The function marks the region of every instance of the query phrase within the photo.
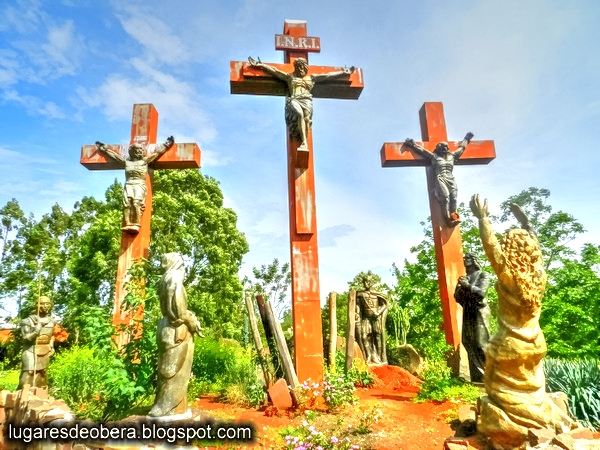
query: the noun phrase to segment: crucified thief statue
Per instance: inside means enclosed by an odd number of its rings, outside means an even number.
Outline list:
[[[290,133],[290,137],[299,143],[298,150],[308,151],[307,137],[308,131],[312,125],[313,103],[312,91],[315,84],[329,79],[349,76],[355,69],[354,65],[341,71],[335,71],[323,74],[308,75],[308,65],[307,60],[303,58],[299,58],[294,61],[294,73],[289,73],[283,72],[275,67],[262,63],[260,59],[256,60],[249,56],[248,60],[251,66],[259,68],[279,79],[286,82],[288,90],[286,98],[285,113],[285,121]]]
[[[457,150],[450,153],[447,142],[439,142],[436,146],[434,152],[429,152],[423,147],[415,143],[414,139],[406,139],[404,145],[414,150],[424,158],[429,160],[434,172],[435,179],[434,194],[442,208],[442,212],[450,227],[453,227],[461,222],[457,210],[457,188],[453,172],[454,162],[460,158],[469,143],[473,137],[473,133],[468,132],[460,143]]]
[[[130,145],[128,150],[129,158],[125,159],[123,156],[106,146],[103,142],[96,141],[97,150],[119,163],[125,170],[126,181],[123,191],[123,230],[133,233],[138,233],[140,226],[141,217],[145,208],[146,188],[146,177],[149,165],[157,159],[163,154],[174,144],[174,140],[173,136],[169,136],[165,142],[153,153],[146,155],[145,149],[142,145],[134,144]]]

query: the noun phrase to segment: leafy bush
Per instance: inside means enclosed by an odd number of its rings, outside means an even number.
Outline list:
[[[349,404],[355,404],[358,400],[355,394],[355,384],[353,380],[342,375],[331,374],[327,373],[325,377],[325,381],[323,383],[323,396],[329,409],[334,410],[342,406]]]
[[[242,347],[237,341],[226,339],[216,340],[212,338],[204,338],[196,341],[192,370],[195,378],[192,384],[196,394],[213,393],[219,394],[224,400],[248,405],[257,406],[264,402],[265,397],[261,382],[257,374],[257,365],[250,350]]]
[[[364,361],[360,361],[355,359],[351,368],[344,376],[353,383],[357,387],[368,387],[374,384],[375,378],[369,370],[368,366]],[[345,353],[337,350],[336,355],[336,373],[345,373]]]
[[[566,360],[547,358],[544,364],[544,370],[546,377],[546,388],[548,392],[560,391],[567,395],[570,410],[584,426],[600,430],[600,360],[594,359]]]
[[[62,399],[68,404],[77,416],[94,420],[118,419],[125,416],[143,393],[143,389],[135,384],[129,377],[121,360],[111,353],[87,347],[72,347],[54,357],[48,369],[48,376],[52,395]]]
[[[481,395],[481,391],[476,387],[452,376],[451,371],[444,360],[438,359],[428,359],[426,362],[426,367],[423,374],[423,383],[420,391],[417,397],[417,401],[434,400],[432,401],[460,400],[468,402],[473,402]]]
[[[16,390],[19,382],[20,370],[2,370],[0,367],[0,390],[8,390],[12,391]]]

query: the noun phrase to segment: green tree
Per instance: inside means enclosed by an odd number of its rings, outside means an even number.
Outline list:
[[[241,340],[244,320],[244,307],[242,297],[242,285],[238,275],[243,256],[249,249],[244,235],[236,228],[237,217],[233,209],[223,207],[223,195],[216,179],[202,175],[198,170],[157,171],[154,182],[155,197],[150,254],[151,263],[157,268],[161,254],[176,251],[185,255],[188,269],[185,282],[190,309],[195,311],[205,327],[216,337],[226,337]]]
[[[270,264],[252,268],[253,280],[245,278],[244,282],[249,290],[255,295],[262,294],[278,308],[280,318],[284,316],[287,312],[291,311],[291,304],[286,301],[291,281],[290,265],[287,262],[280,265],[279,261],[276,257]]]
[[[76,340],[83,344],[94,334],[86,322],[105,323],[102,318],[110,319],[114,285],[120,244],[122,208],[122,185],[116,181],[107,190],[103,200],[86,197],[75,204],[73,212],[69,215],[56,205],[38,221],[32,218],[24,222],[15,205],[2,209],[3,230],[19,222],[19,226],[2,263],[1,295],[5,297],[33,300],[39,292],[50,295],[54,299],[57,311]],[[236,215],[231,209],[223,207],[223,196],[217,181],[195,170],[159,171],[155,174],[151,245],[146,277],[158,277],[161,254],[177,251],[185,255],[188,269],[186,283],[190,308],[197,312],[204,324],[214,335],[239,338],[241,334],[243,315],[241,296],[242,287],[237,275],[243,255],[249,249],[245,237],[236,227]],[[27,308],[23,308],[21,314],[28,314]],[[152,280],[148,279],[148,287],[152,288]]]
[[[577,259],[564,260],[562,266],[552,270],[543,302],[540,322],[547,342],[549,356],[563,358],[579,358],[586,357],[597,358],[600,353],[600,330],[599,326],[600,310],[600,245],[585,244],[582,249]]]
[[[502,214],[499,221],[505,222],[512,218],[510,211],[510,203],[516,203],[523,209],[538,237],[547,270],[554,264],[573,256],[575,252],[569,245],[576,237],[585,231],[584,227],[571,215],[562,211],[553,212],[548,202],[550,191],[542,188],[531,187],[515,195],[511,196],[501,204]]]
[[[433,243],[431,232],[428,228],[424,228],[425,240],[410,249],[417,261],[413,263],[405,260],[402,270],[393,264],[393,273],[396,279],[392,294],[394,301],[405,313],[405,318],[411,326],[406,330],[406,340],[422,354],[429,358],[439,359],[443,358],[448,347],[441,327],[442,321],[441,307],[439,298],[437,276]]]

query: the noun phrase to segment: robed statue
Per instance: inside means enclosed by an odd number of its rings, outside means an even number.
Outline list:
[[[489,285],[489,276],[482,269],[481,263],[472,253],[467,253],[464,257],[464,263],[467,275],[459,277],[454,295],[457,303],[461,305],[463,310],[462,331],[462,342],[468,354],[470,381],[475,382],[482,382],[485,364],[485,356],[484,349],[489,339],[489,334],[484,315],[489,315],[489,308],[485,301],[486,292]]]
[[[157,417],[187,414],[187,388],[191,376],[194,347],[193,334],[201,334],[200,323],[194,314],[188,310],[186,292],[183,283],[185,275],[184,262],[182,256],[178,253],[167,253],[162,258],[162,267],[165,271],[159,285],[160,308],[163,318],[159,321],[157,336],[159,357],[158,358],[158,386],[154,404],[148,416]]]
[[[498,294],[498,329],[485,348],[486,363],[484,377],[486,395],[480,399],[478,430],[490,440],[493,448],[507,449],[522,448],[528,438],[529,429],[546,429],[558,433],[565,432],[577,426],[576,422],[569,417],[565,403],[546,393],[543,359],[548,349],[539,322],[542,300],[547,280],[546,272],[539,241],[527,217],[517,204],[511,204],[511,210],[522,227],[510,229],[498,240],[490,222],[487,201],[482,202],[478,195],[474,195],[470,204],[473,215],[478,218],[481,240],[486,254],[497,277],[496,290]]]

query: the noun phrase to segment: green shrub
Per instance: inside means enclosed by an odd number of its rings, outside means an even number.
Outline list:
[[[19,382],[20,370],[0,370],[0,390],[8,390],[12,391],[16,390]]]
[[[426,362],[426,367],[423,373],[423,383],[420,391],[417,397],[417,401],[422,401],[431,400],[435,401],[458,400],[472,402],[481,396],[481,391],[476,387],[452,376],[451,370],[443,359],[428,359]]]
[[[355,384],[353,380],[345,376],[327,373],[323,385],[323,396],[329,409],[334,410],[342,406],[357,403],[358,399],[355,394]]]
[[[243,347],[236,341],[227,339],[216,340],[212,338],[204,338],[196,340],[192,370],[194,375],[193,388],[197,395],[208,393],[214,393],[219,395],[226,401],[248,405],[257,406],[263,403],[265,397],[261,382],[257,373],[257,365],[250,350]]]
[[[48,376],[52,395],[65,401],[77,416],[94,420],[118,419],[125,416],[135,404],[137,398],[143,398],[143,389],[135,384],[129,377],[121,360],[111,353],[87,347],[73,347],[56,355],[53,359],[48,369]]]
[[[353,383],[357,387],[368,387],[374,384],[375,378],[369,370],[368,366],[364,361],[360,361],[355,359],[352,366],[345,377]],[[344,374],[345,370],[345,353],[337,350],[336,355],[336,373]]]
[[[563,392],[568,396],[570,412],[585,426],[600,430],[600,360],[594,359],[566,360],[547,358],[544,363],[544,370],[546,378],[546,388],[548,392]]]

